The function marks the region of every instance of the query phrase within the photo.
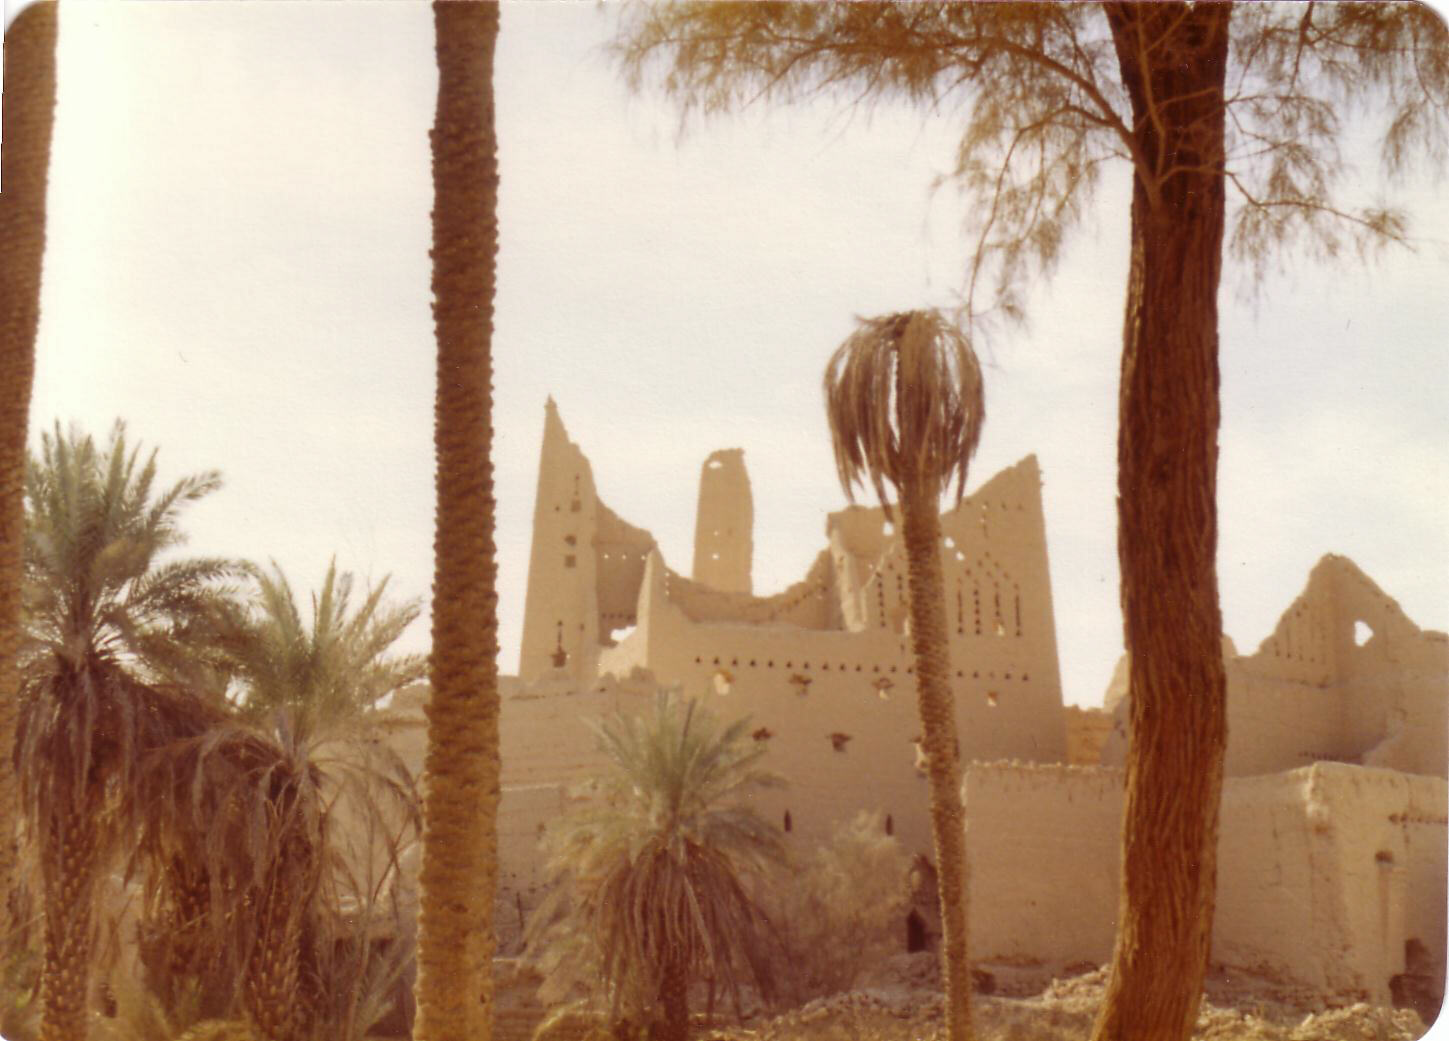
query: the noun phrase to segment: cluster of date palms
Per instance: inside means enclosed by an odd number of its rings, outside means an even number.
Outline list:
[[[105,445],[75,431],[46,433],[26,477],[20,711],[15,757],[22,798],[25,850],[35,866],[34,925],[40,949],[40,1041],[86,1038],[103,954],[95,941],[118,928],[101,909],[130,905],[120,944],[130,959],[115,972],[128,986],[139,976],[171,1030],[205,1019],[246,1020],[259,1035],[278,1041],[306,1038],[325,1025],[330,1036],[362,1035],[361,981],[388,975],[375,940],[383,914],[399,922],[399,857],[416,835],[419,805],[405,766],[368,732],[378,700],[423,677],[425,658],[386,653],[419,609],[384,602],[385,582],[354,604],[350,576],[330,567],[305,623],[284,574],[231,560],[179,556],[181,511],[221,486],[216,472],[192,476],[166,488],[158,485],[155,452],[143,456],[118,424]],[[401,966],[395,941],[386,961]],[[355,986],[335,985],[350,973]]]

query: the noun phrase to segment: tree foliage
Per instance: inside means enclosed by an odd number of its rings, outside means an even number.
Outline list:
[[[228,603],[237,566],[220,559],[175,559],[169,555],[185,541],[178,519],[184,508],[219,488],[219,475],[207,472],[158,489],[154,452],[144,457],[127,442],[119,422],[103,448],[79,431],[45,433],[27,472],[20,715],[15,756],[24,812],[39,860],[44,926],[42,1037],[49,1039],[83,1034],[98,880],[143,821],[146,804],[135,797],[148,751],[199,733],[212,721],[215,711],[178,686],[205,658],[196,651]]]
[[[270,572],[251,568],[255,587],[253,605],[232,630],[228,664],[232,679],[240,683],[240,709],[247,718],[263,721],[282,710],[291,718],[291,725],[309,733],[324,725],[357,718],[385,698],[427,677],[425,654],[389,655],[390,648],[421,612],[417,599],[391,605],[385,600],[388,577],[369,590],[353,610],[353,575],[337,572],[335,561],[330,562],[320,590],[311,597],[311,624],[304,623],[289,581],[274,561]]]
[[[901,929],[909,906],[911,863],[897,839],[886,833],[881,814],[863,811],[837,827],[828,840],[776,870],[763,898],[780,939],[782,959],[776,975],[791,998],[798,1003],[849,989],[859,983],[864,972],[901,950]]]
[[[321,1033],[329,1037],[361,1036],[368,1016],[355,1005],[374,990],[362,976],[400,968],[410,930],[404,927],[399,900],[402,855],[417,837],[419,808],[413,777],[397,755],[378,739],[374,706],[380,697],[420,678],[426,664],[416,655],[389,656],[388,649],[418,612],[415,602],[393,607],[384,600],[385,580],[352,610],[351,576],[330,566],[305,625],[284,574],[274,565],[271,574],[250,568],[256,584],[250,604],[231,613],[217,638],[224,672],[237,684],[236,707],[193,738],[173,742],[150,755],[139,795],[149,809],[135,854],[147,886],[146,961],[157,990],[172,1004],[177,986],[195,986],[207,1017],[247,1013],[277,1041]],[[397,947],[391,960],[374,957],[371,934],[379,928]]]
[[[1142,150],[1104,5],[1069,3],[918,3],[904,4],[679,3],[626,6],[615,53],[635,85],[656,81],[689,112],[720,113],[760,99],[793,100],[819,93],[869,107],[900,99],[962,126],[951,179],[976,203],[967,219],[975,253],[966,303],[970,314],[997,312],[1019,319],[1032,275],[1053,271],[1069,233],[1088,210],[1105,164],[1118,158],[1129,162],[1152,194],[1183,168],[1175,154]],[[1231,22],[1224,174],[1233,191],[1230,250],[1257,275],[1274,260],[1276,247],[1298,245],[1322,256],[1408,238],[1405,213],[1366,193],[1345,145],[1376,131],[1385,174],[1400,175],[1416,161],[1443,162],[1449,126],[1449,53],[1444,25],[1426,5],[1403,3],[1266,3],[1237,4]],[[1148,61],[1171,25],[1158,37],[1138,32],[1134,44]],[[1174,98],[1155,98],[1153,119],[1170,118]],[[978,307],[978,286],[990,288],[990,299]]]
[[[777,833],[741,801],[751,790],[778,782],[757,765],[765,751],[749,740],[747,719],[722,728],[708,711],[673,694],[659,694],[651,712],[611,717],[596,729],[614,770],[603,779],[600,800],[557,822],[547,835],[552,893],[530,924],[530,944],[550,975],[553,995],[562,996],[584,981],[601,981],[612,1021],[663,1022],[665,1037],[680,1039],[687,1020],[687,991],[692,982],[708,979],[735,991],[747,982],[769,992],[768,926],[746,883],[782,855]]]

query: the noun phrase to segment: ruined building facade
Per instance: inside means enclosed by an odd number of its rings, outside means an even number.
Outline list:
[[[585,721],[646,706],[659,686],[678,686],[729,721],[745,715],[788,787],[761,794],[754,807],[797,844],[815,842],[860,810],[874,810],[908,852],[931,855],[926,784],[917,766],[919,727],[908,643],[905,562],[900,538],[881,509],[855,507],[828,515],[822,549],[802,580],[774,595],[756,597],[751,573],[753,506],[741,451],[716,451],[703,465],[691,575],[671,570],[650,533],[616,515],[599,497],[589,464],[550,401],[546,409],[519,675],[503,678],[499,929],[507,943],[541,894],[540,833],[609,767]],[[1445,952],[1446,831],[1449,827],[1449,637],[1421,630],[1352,562],[1330,555],[1255,654],[1240,656],[1225,638],[1229,724],[1212,957],[1217,965],[1271,974],[1345,1000],[1389,1001],[1407,988],[1442,992]],[[942,518],[944,575],[968,834],[971,958],[989,969],[1057,971],[1109,959],[1115,927],[1127,717],[1125,661],[1107,694],[1108,715],[1063,710],[1038,465],[1029,457],[991,478]],[[420,703],[399,699],[398,751],[420,768],[423,739]]]
[[[787,789],[762,796],[759,811],[805,837],[821,837],[861,809],[879,810],[909,851],[931,851],[925,791],[914,742],[920,734],[906,621],[906,566],[902,540],[881,508],[853,507],[828,516],[824,546],[802,580],[772,596],[751,593],[752,505],[742,451],[712,453],[702,468],[692,575],[669,568],[651,534],[617,516],[597,495],[588,461],[568,435],[552,401],[546,412],[518,681],[524,698],[506,707],[505,725],[522,741],[505,752],[534,759],[530,730],[542,739],[536,753],[558,759],[561,742],[579,740],[578,758],[587,758],[592,736],[542,725],[550,701],[587,691],[613,702],[661,683],[707,699],[722,718],[750,717],[757,740],[768,742],[772,767],[791,781]],[[1065,755],[1065,732],[1037,463],[1032,456],[994,477],[941,519],[958,729],[963,758],[1061,762]]]

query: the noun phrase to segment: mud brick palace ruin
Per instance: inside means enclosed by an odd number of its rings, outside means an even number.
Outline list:
[[[671,570],[649,532],[620,518],[598,497],[588,461],[550,401],[546,408],[519,674],[503,679],[500,926],[507,937],[537,900],[543,877],[537,837],[605,766],[584,720],[648,705],[660,684],[705,697],[726,720],[750,715],[755,739],[770,743],[769,765],[791,783],[757,798],[756,808],[799,845],[819,841],[862,809],[873,810],[911,854],[931,855],[925,782],[918,768],[918,724],[906,625],[904,546],[881,509],[854,507],[829,515],[822,550],[802,580],[774,596],[754,596],[751,586],[753,508],[742,451],[716,451],[703,464],[692,573]],[[1212,961],[1269,975],[1347,1000],[1387,1002],[1405,983],[1438,987],[1445,966],[1446,786],[1449,637],[1417,629],[1394,602],[1345,557],[1325,556],[1256,654],[1241,655],[1224,639],[1230,716]],[[1109,960],[1115,925],[1126,721],[1125,661],[1107,693],[1105,713],[1063,708],[1038,465],[1029,455],[941,517],[958,729],[966,771],[972,957],[979,963],[1054,969]],[[419,698],[396,703],[399,750],[420,766],[423,740]]]

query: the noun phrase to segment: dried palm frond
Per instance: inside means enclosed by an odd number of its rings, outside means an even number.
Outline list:
[[[907,484],[920,484],[944,494],[955,477],[957,502],[962,497],[968,464],[977,446],[985,416],[982,374],[974,353],[964,334],[937,311],[913,311],[860,320],[859,328],[840,345],[827,365],[824,382],[827,414],[839,476],[847,496],[854,499],[853,487],[869,483],[885,507],[887,483],[899,491]]]

